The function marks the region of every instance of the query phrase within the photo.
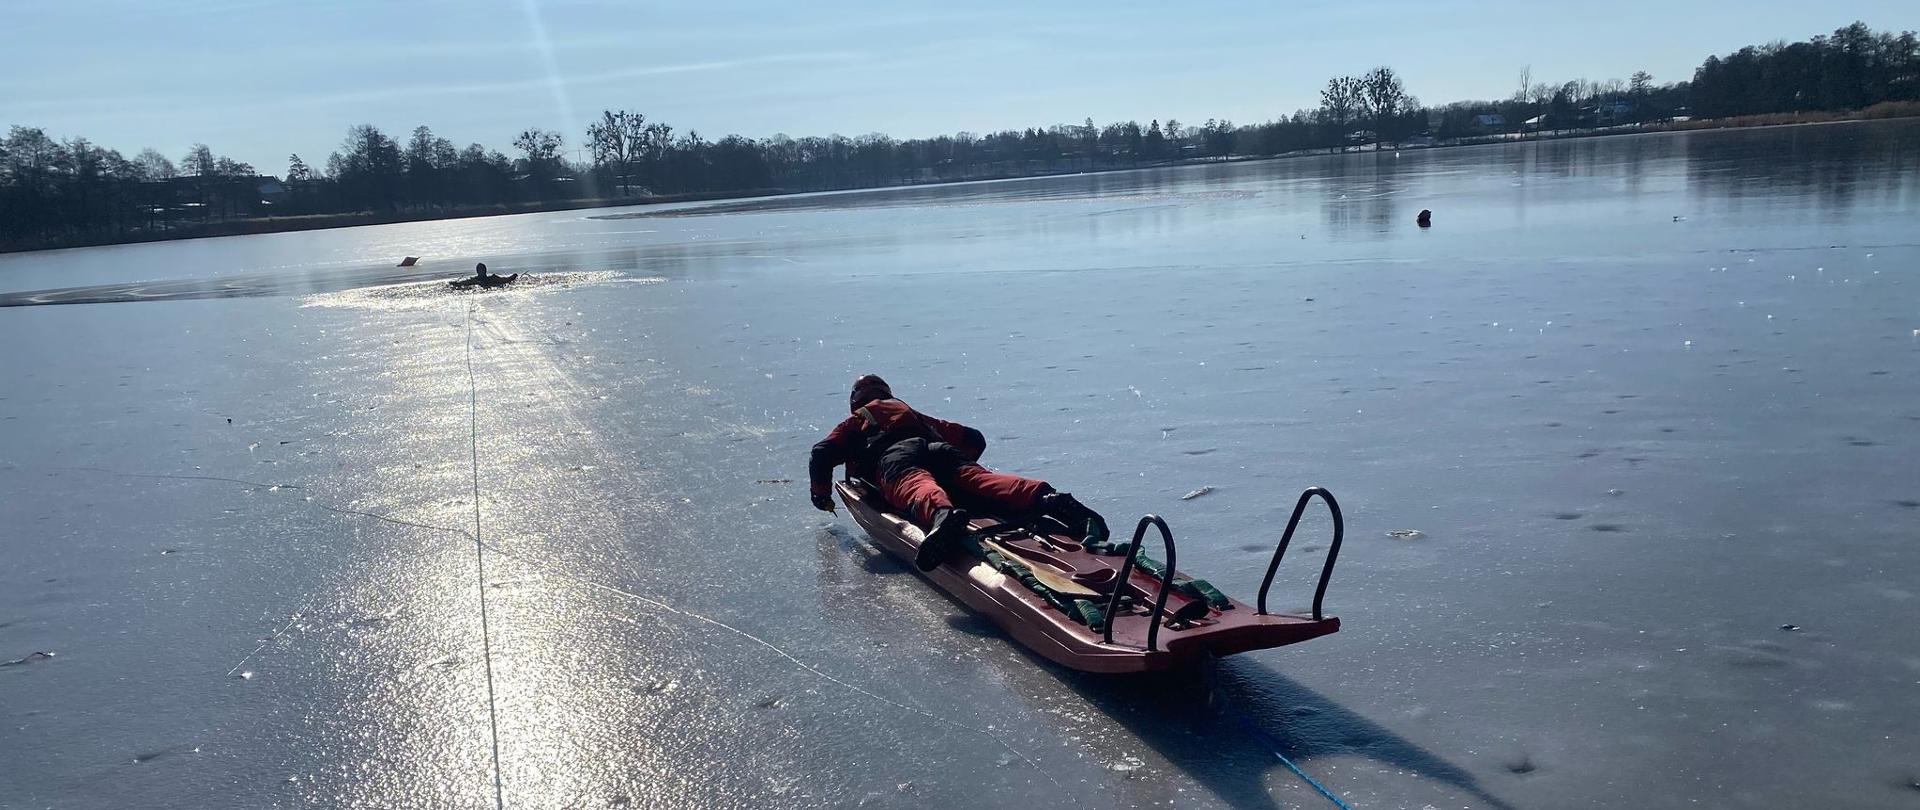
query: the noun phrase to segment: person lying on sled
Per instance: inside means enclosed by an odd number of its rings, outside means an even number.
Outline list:
[[[1056,491],[1048,482],[993,471],[977,463],[986,446],[984,435],[974,428],[922,414],[895,398],[888,384],[876,374],[857,378],[848,401],[852,415],[834,427],[827,437],[813,446],[809,465],[811,500],[817,509],[834,512],[830,486],[834,467],[848,464],[849,474],[878,484],[887,502],[929,531],[916,556],[916,567],[925,572],[938,566],[967,534],[969,515],[953,503],[952,495],[1008,517],[1052,517],[1095,542],[1104,542],[1109,534],[1104,519],[1068,493]]]

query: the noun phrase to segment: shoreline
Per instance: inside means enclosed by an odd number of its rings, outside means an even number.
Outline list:
[[[0,247],[0,255],[39,253],[85,248],[256,235],[564,211],[621,208],[689,202],[727,202],[805,195],[854,193],[972,183],[1136,171],[1212,164],[1266,161],[1389,151],[1377,143],[1361,147],[1306,150],[1269,155],[1228,156],[1152,162],[1128,166],[990,175],[953,180],[797,191],[770,188],[655,195],[638,198],[592,198],[438,210],[322,214],[233,220],[129,237],[65,240],[50,244]],[[1774,114],[1577,130],[1558,130],[1476,137],[1423,146],[1395,146],[1390,151],[1456,148],[1558,140],[1688,132],[1703,132],[1870,122],[1920,116],[1869,116],[1860,110],[1841,113]]]

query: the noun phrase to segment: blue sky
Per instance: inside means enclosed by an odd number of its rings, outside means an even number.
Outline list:
[[[1314,103],[1325,78],[1386,63],[1401,73],[1411,91],[1426,102],[1507,95],[1528,64],[1536,80],[1622,77],[1643,68],[1663,81],[1684,77],[1706,55],[1775,39],[1801,39],[1861,19],[1877,29],[1920,28],[1920,5],[1908,0],[1811,3],[1786,0],[1734,0],[1607,3],[1393,1],[1185,2],[718,2],[650,4],[593,0],[465,0],[461,2],[234,0],[122,0],[43,3],[10,0],[0,60],[0,125],[29,124],[133,153],[149,145],[177,158],[196,140],[277,175],[292,151],[320,165],[353,123],[372,123],[399,137],[423,122],[460,145],[477,141],[508,152],[511,136],[530,125],[560,130],[574,148],[589,118],[604,108],[631,109],[705,136],[882,132],[907,137],[1095,119],[1265,120]]]

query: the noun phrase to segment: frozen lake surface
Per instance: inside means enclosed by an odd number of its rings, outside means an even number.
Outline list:
[[[1272,754],[1282,752],[1356,808],[1920,807],[1920,125],[1879,123],[1583,140],[1277,161],[694,206],[544,214],[1,256],[0,509],[0,807],[485,807],[494,803],[494,761],[507,807],[1031,806],[1331,808]],[[877,551],[850,521],[811,510],[804,486],[806,448],[843,414],[847,382],[882,372],[909,403],[984,430],[990,464],[1055,480],[1124,525],[1155,511],[1174,527],[1182,568],[1249,599],[1295,494],[1324,484],[1346,506],[1348,539],[1326,603],[1345,625],[1335,637],[1221,661],[1209,679],[1090,677],[1046,664]],[[498,271],[550,274],[537,288],[457,295],[436,284],[482,260]],[[1275,588],[1282,608],[1308,601],[1313,566],[1302,560]],[[1328,527],[1316,512],[1299,542],[1318,546]]]

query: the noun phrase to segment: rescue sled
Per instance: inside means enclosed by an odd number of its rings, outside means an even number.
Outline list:
[[[1293,644],[1337,632],[1340,619],[1322,614],[1322,602],[1343,538],[1343,517],[1329,492],[1316,486],[1302,493],[1269,564],[1254,607],[1227,597],[1204,581],[1177,574],[1174,542],[1166,523],[1154,514],[1141,518],[1129,543],[1086,544],[1057,522],[1017,522],[986,515],[973,518],[965,549],[923,576],[1045,658],[1076,670],[1108,674],[1168,670],[1209,655],[1220,656]],[[1310,616],[1267,612],[1267,593],[1304,510],[1315,496],[1324,500],[1333,517],[1333,537],[1317,584]],[[851,478],[835,485],[853,518],[888,553],[911,566],[925,532],[886,505],[876,486]],[[1165,564],[1144,555],[1141,545],[1150,526],[1159,531]]]

